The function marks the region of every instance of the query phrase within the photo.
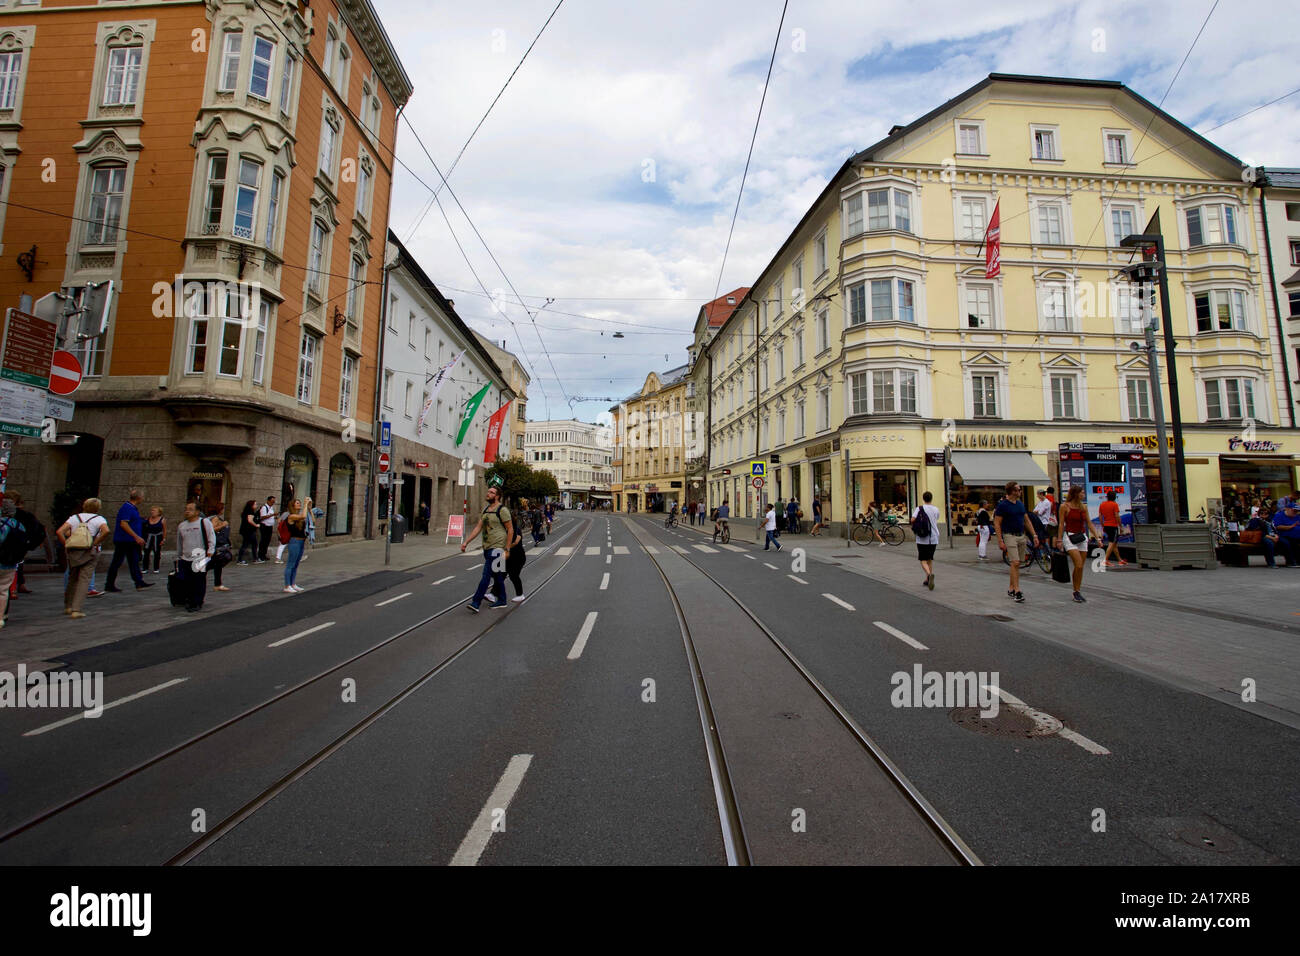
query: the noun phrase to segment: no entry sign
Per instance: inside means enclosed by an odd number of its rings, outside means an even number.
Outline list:
[[[67,395],[73,393],[78,387],[82,380],[83,370],[80,362],[74,354],[65,350],[56,350],[53,354],[48,385],[49,391],[57,395]]]
[[[386,452],[381,452],[378,457],[378,469],[379,473],[387,473],[390,468],[390,455]]]

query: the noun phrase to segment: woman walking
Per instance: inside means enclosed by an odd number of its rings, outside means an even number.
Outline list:
[[[73,618],[85,618],[81,608],[87,592],[87,587],[92,581],[100,546],[110,535],[109,523],[100,514],[102,503],[99,498],[90,498],[83,502],[82,511],[69,517],[56,533],[64,546],[68,567],[68,577],[65,587],[65,613]]]
[[[289,541],[287,547],[288,555],[285,565],[284,578],[285,582],[284,593],[300,593],[306,589],[296,586],[296,576],[307,538],[307,513],[312,504],[309,497],[305,502],[294,499],[286,518],[289,532]]]
[[[922,495],[923,502],[913,513],[911,521],[917,547],[918,559],[927,575],[922,585],[934,591],[934,575],[933,560],[939,539],[938,532],[939,510],[931,504],[933,497],[931,492],[927,491]]]
[[[232,560],[230,536],[230,525],[221,513],[212,516],[210,520],[214,532],[215,542],[215,549],[211,563],[214,575],[214,590],[226,592],[232,590],[222,583],[222,570]]]
[[[166,520],[160,507],[154,506],[150,508],[149,520],[143,526],[145,542],[143,550],[142,573],[150,573],[149,560],[151,553],[153,560],[152,573],[159,573],[161,553],[166,532]]]
[[[822,508],[820,498],[815,496],[812,503],[813,513],[813,524],[810,530],[810,537],[816,537],[820,536],[821,529],[824,527],[822,517]]]
[[[245,548],[249,550],[255,561],[258,555],[258,510],[254,499],[248,499],[241,513],[239,530],[241,537],[241,542],[237,557],[238,564],[246,566],[249,562],[244,559]]]
[[[1073,565],[1072,571],[1073,599],[1075,603],[1086,603],[1081,591],[1085,560],[1088,550],[1088,534],[1090,527],[1097,531],[1097,538],[1102,538],[1100,531],[1090,522],[1087,505],[1084,499],[1084,488],[1079,485],[1072,485],[1059,509],[1064,548]]]
[[[506,576],[513,585],[517,595],[512,599],[514,603],[522,603],[525,598],[520,572],[526,561],[526,556],[522,541],[522,532],[518,524],[512,524],[512,540],[508,542],[505,569]],[[496,585],[494,580],[492,588],[494,601],[498,604],[504,604],[506,599],[504,583],[500,594],[495,593]],[[525,500],[522,504],[526,510],[528,505]]]

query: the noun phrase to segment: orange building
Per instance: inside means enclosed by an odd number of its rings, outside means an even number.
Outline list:
[[[79,355],[86,373],[71,422],[58,422],[58,443],[20,439],[13,448],[8,483],[44,518],[60,496],[99,495],[112,510],[134,486],[175,521],[187,500],[237,516],[245,500],[311,496],[325,512],[317,535],[359,535],[364,529],[382,316],[383,262],[398,114],[413,90],[369,0],[226,0],[84,4],[73,0],[31,0],[0,10],[0,301],[8,308],[30,295],[36,310],[60,318],[60,343]]]

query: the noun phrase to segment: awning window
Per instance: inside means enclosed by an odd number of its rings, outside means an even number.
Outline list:
[[[953,466],[967,485],[1000,485],[1013,480],[1028,485],[1046,486],[1051,484],[1049,477],[1034,461],[1030,453],[1020,452],[953,451],[952,456]]]

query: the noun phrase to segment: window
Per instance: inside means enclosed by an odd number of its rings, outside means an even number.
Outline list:
[[[1055,129],[1035,128],[1032,130],[1033,144],[1033,158],[1037,160],[1056,160],[1061,158],[1057,151],[1056,134]]]
[[[829,427],[830,388],[828,386],[818,389],[817,420],[817,431],[826,431]]]
[[[829,336],[829,310],[824,309],[816,314],[817,346],[819,354],[830,347]]]
[[[14,109],[22,70],[23,51],[0,53],[0,109]]]
[[[221,65],[221,72],[217,90],[224,92],[233,92],[237,87],[237,83],[242,42],[242,34],[233,32],[224,34],[224,44]]]
[[[1050,382],[1052,413],[1052,419],[1077,419],[1075,399],[1076,378],[1072,375],[1050,375]]]
[[[1064,243],[1063,207],[1057,203],[1038,203],[1037,208],[1037,214],[1039,229],[1039,241],[1044,244],[1054,244],[1058,245]]]
[[[1065,283],[1057,282],[1043,283],[1040,294],[1041,308],[1041,328],[1046,331],[1069,332],[1071,324],[1069,306],[1069,288]]]
[[[1186,210],[1186,218],[1189,246],[1196,246],[1206,244],[1234,244],[1238,242],[1235,211],[1233,206],[1225,204],[1210,204]]]
[[[802,309],[804,297],[803,284],[803,262],[801,257],[793,263],[792,268],[792,308],[797,311]]]
[[[1285,203],[1286,219],[1289,221],[1295,221],[1300,222],[1300,202],[1290,202]]]
[[[405,385],[404,413],[406,418],[410,419],[413,418],[414,391],[414,385],[408,380]]]
[[[220,233],[223,210],[225,183],[227,168],[227,158],[225,154],[211,154],[209,158],[203,230],[205,234],[211,235]]]
[[[1211,292],[1198,293],[1194,297],[1195,309],[1198,332],[1228,331],[1246,331],[1247,327],[1245,294],[1238,290],[1215,290]]]
[[[1111,132],[1107,131],[1104,135],[1105,147],[1105,162],[1111,164],[1126,164],[1130,162],[1128,146],[1128,135],[1124,132]]]
[[[849,326],[854,326],[865,323],[868,319],[866,300],[866,283],[859,283],[849,287],[848,291],[849,309]]]
[[[408,314],[408,344],[413,350],[415,347],[416,316],[413,311]]]
[[[871,313],[874,321],[891,321],[893,317],[893,307],[891,291],[891,279],[871,280]]]
[[[814,239],[814,252],[815,272],[818,277],[827,271],[827,240],[826,233],[824,231]]]
[[[196,291],[186,299],[186,308],[189,319],[189,334],[187,342],[186,374],[202,374],[206,369],[206,358],[210,308],[208,291],[206,287]]]
[[[776,311],[775,318],[779,320],[783,314],[784,310],[784,289],[783,280],[778,279],[774,288],[774,299]]]
[[[1296,291],[1288,292],[1289,314],[1290,318],[1300,316],[1300,292]]]
[[[277,170],[273,174],[269,199],[265,237],[265,244],[269,249],[274,247],[278,229],[278,220],[280,201],[284,179],[284,175]]]
[[[359,256],[353,256],[350,263],[349,282],[347,293],[346,312],[347,321],[351,325],[355,325],[358,317],[358,294],[363,282],[365,265]],[[426,333],[426,354],[427,348],[428,333]]]
[[[364,217],[368,208],[368,195],[370,187],[371,173],[368,163],[364,162],[359,164],[356,197],[356,210],[358,215]]]
[[[270,88],[273,62],[276,44],[265,38],[256,35],[253,40],[252,58],[249,81],[249,94],[266,101],[270,101]]]
[[[898,307],[898,317],[900,321],[915,323],[914,294],[914,285],[910,280],[896,279],[896,284]]]
[[[982,148],[982,130],[979,124],[958,123],[958,153],[965,154],[981,155],[985,152]]]
[[[891,196],[892,198],[892,228],[911,232],[910,203],[910,194],[900,189],[879,189],[867,192],[867,228],[872,231],[891,228]]]
[[[855,236],[863,231],[863,212],[862,195],[858,194],[846,201],[846,236]]]
[[[426,328],[424,332],[424,356],[427,361],[431,361],[431,350],[432,332],[430,329]]]
[[[246,304],[243,294],[238,289],[228,289],[224,296],[218,296],[224,306],[221,317],[221,326],[222,330],[218,374],[227,377],[239,377],[241,370],[241,363]]]
[[[1127,206],[1110,206],[1111,246],[1119,246],[1121,241],[1127,236],[1137,234],[1135,207]]]
[[[784,378],[785,373],[784,366],[784,342],[778,342],[775,348],[776,380],[779,381]]]
[[[960,201],[960,207],[959,211],[960,219],[959,227],[960,237],[967,240],[983,240],[987,226],[987,207],[983,198],[965,198]]]
[[[392,371],[385,371],[384,375],[383,396],[383,406],[388,409],[392,409],[392,385],[394,374]]]
[[[325,223],[318,219],[314,219],[309,254],[308,285],[310,290],[319,295],[322,288],[321,281],[324,269],[325,247],[327,236]]]
[[[1253,381],[1249,379],[1223,378],[1225,379],[1206,379],[1204,384],[1207,420],[1236,420],[1255,417],[1255,409],[1253,399]]]
[[[235,238],[252,239],[257,211],[257,200],[262,168],[261,164],[241,157],[239,169],[239,183],[237,191],[233,233]]]
[[[265,356],[271,309],[270,303],[263,301],[259,305],[259,314],[254,343],[252,380],[254,384],[259,385],[263,383],[265,363]]]
[[[338,40],[332,28],[329,28],[327,34],[323,63],[324,74],[332,79],[334,74],[334,66],[337,54]]]
[[[990,418],[997,417],[997,375],[977,374],[971,376],[972,388],[972,408],[974,417],[981,418]]]
[[[339,415],[346,417],[351,417],[353,409],[353,400],[357,363],[356,357],[346,352],[343,357],[340,386]]]
[[[132,105],[136,103],[143,50],[139,47],[113,48],[108,51],[107,67],[103,100],[103,106]]]
[[[1119,322],[1121,333],[1138,335],[1145,334],[1145,325],[1141,310],[1140,293],[1136,293],[1132,284],[1121,282],[1112,285],[1115,314]]]
[[[318,345],[318,337],[304,329],[302,336],[298,367],[297,390],[297,400],[301,403],[309,405],[313,404],[315,374]]]
[[[850,375],[852,408],[854,414],[873,414],[916,413],[916,372],[912,370],[901,370],[889,369],[858,373]]]
[[[795,363],[794,367],[798,368],[803,365],[805,360],[803,332],[802,328],[796,328],[793,334],[795,346]]]
[[[346,83],[348,72],[348,61],[350,54],[346,46],[340,45],[339,52],[336,63],[336,70],[330,74],[336,87],[342,91],[346,92]]]
[[[282,72],[280,89],[279,106],[279,111],[287,116],[290,112],[290,106],[295,64],[293,56],[286,50]]]
[[[1300,240],[1291,239],[1289,243],[1291,262],[1292,265],[1300,266]]]
[[[986,285],[966,285],[967,320],[968,327],[974,329],[990,329],[994,327],[993,306],[993,287]]]
[[[795,402],[794,410],[795,418],[795,440],[803,439],[805,432],[805,402],[802,398]]]
[[[337,145],[338,132],[334,125],[335,120],[328,113],[321,124],[321,135],[319,161],[319,171],[332,179]]]
[[[117,242],[117,233],[124,196],[126,165],[107,165],[91,168],[91,189],[86,239],[88,244],[109,244]]]
[[[1148,379],[1136,377],[1128,377],[1126,381],[1126,397],[1128,420],[1133,421],[1143,421],[1152,419],[1149,385]]]

